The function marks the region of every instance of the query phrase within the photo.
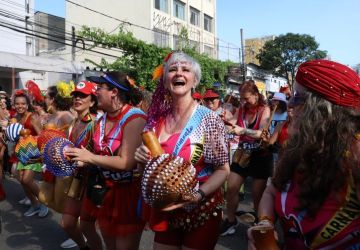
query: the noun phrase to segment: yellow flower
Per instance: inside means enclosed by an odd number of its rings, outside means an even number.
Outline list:
[[[71,98],[71,92],[75,89],[75,85],[73,81],[71,81],[68,83],[64,81],[60,81],[56,86],[58,91],[58,93],[61,97],[66,98]]]

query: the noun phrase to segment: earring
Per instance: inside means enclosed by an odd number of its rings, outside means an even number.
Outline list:
[[[195,87],[192,87],[191,89],[191,93],[192,95],[195,91]]]

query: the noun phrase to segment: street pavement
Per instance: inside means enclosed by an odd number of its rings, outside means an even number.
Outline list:
[[[23,214],[28,207],[17,203],[20,199],[24,198],[24,193],[19,183],[14,179],[7,177],[3,182],[7,195],[7,200],[0,202],[0,211],[2,219],[2,231],[0,234],[0,250],[60,250],[60,244],[68,238],[66,234],[61,228],[58,223],[60,219],[61,215],[51,210],[46,218],[40,218],[36,215],[31,217],[24,217]],[[235,234],[231,236],[220,237],[215,249],[218,250],[228,250],[247,249],[246,233],[247,225],[240,224]],[[152,249],[153,232],[149,231],[144,231],[141,241],[140,250],[148,250]],[[238,209],[249,210],[252,204],[246,199],[243,204]],[[246,194],[247,199],[250,194]]]

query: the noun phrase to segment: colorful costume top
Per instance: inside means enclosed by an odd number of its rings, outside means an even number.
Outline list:
[[[246,113],[246,109],[243,107],[239,109],[237,124],[239,126],[244,128],[248,128],[253,130],[257,130],[260,128],[260,124],[262,116],[264,111],[264,107],[260,106],[257,110],[255,120],[252,124],[247,124],[247,123],[245,119]],[[246,135],[240,135],[240,142],[239,146],[246,150],[252,151],[258,149],[260,146],[260,140],[251,137]]]
[[[142,110],[135,108],[131,107],[130,105],[126,105],[124,109],[121,112],[118,117],[118,124],[114,125],[107,135],[105,135],[105,128],[106,118],[107,114],[106,113],[98,120],[93,137],[94,151],[97,154],[111,156],[120,148],[123,134],[123,130],[127,123],[139,117],[146,118],[145,114]],[[102,169],[102,172],[105,178],[115,182],[130,182],[133,176],[132,171],[113,171],[105,169]]]
[[[160,144],[166,153],[177,155],[191,162],[196,169],[197,178],[201,184],[207,180],[218,166],[222,166],[228,162],[228,145],[225,136],[225,128],[224,124],[218,115],[203,106],[198,105],[194,110],[193,114],[188,123],[183,130],[181,134],[179,133],[171,135],[167,140]],[[208,196],[206,201],[207,205],[205,210],[201,210],[200,207],[204,207],[204,203],[191,208],[181,208],[166,213],[153,210],[153,213],[150,220],[150,226],[155,231],[166,231],[170,225],[176,228],[180,227],[189,230],[200,225],[202,219],[208,218],[214,214],[217,209],[220,209],[223,201],[220,190]],[[156,134],[160,133],[161,129],[164,125],[164,120],[159,122],[155,130]],[[177,147],[182,140],[182,146]],[[194,121],[194,124],[188,124]]]
[[[289,182],[286,190],[282,192],[277,192],[275,200],[275,210],[281,221],[284,229],[285,245],[290,249],[331,249],[359,249],[360,245],[360,203],[357,198],[353,185],[347,184],[338,194],[330,193],[319,210],[320,212],[312,219],[306,214],[306,210],[300,212],[297,208],[299,204],[297,197],[300,190],[298,181]],[[339,196],[341,198],[339,203]]]
[[[29,129],[30,130],[30,134],[34,136],[38,134],[37,133],[34,128],[31,122],[32,116],[34,114],[29,114],[26,119],[23,125],[25,129]]]
[[[94,117],[90,114],[89,113],[83,117],[81,121],[87,124],[85,128],[77,137],[78,138],[74,138],[74,134],[73,125],[72,125],[69,129],[69,140],[74,143],[75,146],[79,148],[82,146],[86,148],[91,151],[92,149],[92,139],[94,132]]]

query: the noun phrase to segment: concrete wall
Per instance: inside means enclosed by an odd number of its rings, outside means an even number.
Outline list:
[[[40,38],[36,38],[36,46],[35,50],[37,56],[42,52],[44,52],[61,49],[65,49],[65,19],[61,17],[54,16],[46,13],[40,12],[35,12],[35,22],[40,24],[34,27],[35,33],[39,33],[42,35],[52,40]],[[70,44],[72,42],[66,41]],[[69,37],[69,35],[66,36]]]
[[[9,29],[4,27],[0,27],[0,34],[1,32],[0,41],[0,51],[20,54],[27,55],[34,55],[34,39],[30,36]],[[33,16],[34,0],[12,0],[10,1],[0,1],[0,8],[8,14],[13,15],[20,17],[23,21],[14,20],[13,18],[8,18],[1,15],[1,21],[6,24],[13,28],[24,28],[26,25],[25,18],[26,16],[30,17]],[[27,25],[27,26],[31,33],[32,28],[31,25]],[[27,2],[29,7],[27,10],[25,7]]]

